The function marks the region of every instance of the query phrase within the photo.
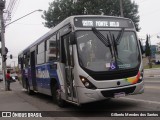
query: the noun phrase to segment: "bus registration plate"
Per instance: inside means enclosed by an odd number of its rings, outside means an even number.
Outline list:
[[[114,94],[114,98],[124,97],[125,96],[125,92],[119,92],[121,93],[116,93]]]

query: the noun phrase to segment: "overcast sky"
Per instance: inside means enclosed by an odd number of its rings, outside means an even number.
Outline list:
[[[160,21],[160,0],[133,0],[131,1],[135,1],[139,6],[140,23],[141,30],[140,31],[138,34],[140,38],[146,38],[146,34],[150,34],[151,36],[151,44],[157,44],[155,43],[160,42],[160,39],[157,39],[157,35],[159,35],[160,37],[160,23],[159,25]]]
[[[41,18],[41,16],[43,12],[36,12],[32,14],[10,25],[6,27],[5,37],[6,45],[9,50],[9,54],[13,54],[13,56],[17,57],[19,52],[26,48],[26,47],[32,43],[37,39],[44,34],[49,31],[49,29],[44,27],[45,26],[41,23],[45,21]],[[141,30],[138,34],[140,38],[145,38],[146,34],[150,34],[152,36],[151,38],[151,42],[152,44],[156,44],[160,39],[158,40],[156,37],[160,31],[160,0],[132,0],[135,1],[139,6],[140,24]],[[49,2],[54,1],[52,0],[20,0],[20,1],[16,9],[16,11],[12,20],[13,21],[33,11],[38,9],[47,10],[49,6]],[[7,64],[13,66],[15,60],[17,65],[17,58],[16,58],[12,60],[7,60]]]

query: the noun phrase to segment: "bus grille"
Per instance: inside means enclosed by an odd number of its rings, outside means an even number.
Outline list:
[[[92,73],[91,72],[89,73],[92,78],[98,81],[104,80],[108,80],[121,79],[133,76],[136,76],[138,73],[138,69],[134,69],[134,70],[121,71],[117,71],[113,72],[115,71],[108,72],[104,72],[94,73],[96,72]]]
[[[105,97],[114,97],[115,92],[116,93],[119,93],[124,92],[126,95],[130,93],[133,93],[136,87],[137,86],[132,86],[134,87],[125,88],[113,90],[101,91],[102,95]]]

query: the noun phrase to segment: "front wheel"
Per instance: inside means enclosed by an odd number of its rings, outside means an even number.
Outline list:
[[[60,107],[65,107],[66,103],[61,97],[61,89],[54,86],[51,90],[52,92],[52,96],[54,103],[55,103]]]

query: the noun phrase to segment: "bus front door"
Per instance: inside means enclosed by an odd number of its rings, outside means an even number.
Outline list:
[[[66,93],[65,93],[67,98],[66,99],[73,102],[77,102],[76,91],[76,89],[74,85],[74,79],[73,68],[74,64],[73,59],[73,47],[70,43],[70,39],[68,34],[67,36],[63,37],[64,51],[64,56],[65,62],[64,60],[65,66],[65,79],[66,77],[65,82],[65,89]]]

